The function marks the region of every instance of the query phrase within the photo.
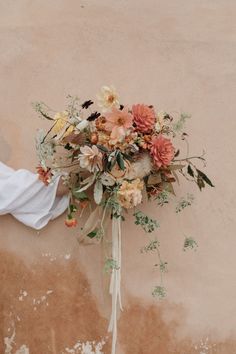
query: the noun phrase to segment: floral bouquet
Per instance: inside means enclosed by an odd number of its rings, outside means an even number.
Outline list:
[[[173,184],[179,182],[179,176],[196,183],[201,191],[206,184],[213,187],[212,183],[205,173],[200,170],[195,162],[205,163],[204,153],[198,156],[189,156],[188,135],[183,131],[185,122],[190,116],[183,113],[176,118],[166,112],[156,110],[152,105],[140,104],[135,104],[130,107],[121,104],[115,89],[111,87],[103,86],[95,104],[91,99],[81,103],[77,97],[68,96],[68,105],[65,111],[55,112],[42,102],[33,104],[40,116],[50,121],[52,127],[46,132],[39,130],[36,143],[40,164],[37,169],[40,178],[47,186],[60,173],[70,193],[67,217],[65,221],[66,226],[74,228],[77,224],[77,219],[86,209],[90,211],[88,219],[80,230],[79,241],[84,242],[88,240],[108,240],[104,224],[106,220],[112,219],[111,240],[107,244],[111,245],[105,264],[105,269],[111,271],[110,292],[112,296],[112,313],[108,331],[113,332],[112,353],[115,353],[117,330],[117,311],[118,303],[122,310],[120,286],[121,280],[121,223],[124,219],[124,212],[132,208],[135,224],[140,225],[146,232],[151,233],[159,227],[158,222],[150,218],[136,207],[145,200],[149,201],[156,200],[158,205],[162,206],[169,202],[170,196],[175,196]],[[159,241],[154,238],[140,251],[145,252],[157,252],[159,259],[157,266],[161,274],[161,284],[154,288],[153,295],[161,298],[166,294],[162,282],[162,274],[166,269],[166,262],[162,261],[159,250]],[[186,199],[182,198],[175,209],[177,213],[193,202],[193,196],[189,194]],[[180,149],[173,144],[174,140],[186,143],[187,156],[180,157]],[[184,249],[196,247],[196,242],[191,238],[186,238],[184,245]]]

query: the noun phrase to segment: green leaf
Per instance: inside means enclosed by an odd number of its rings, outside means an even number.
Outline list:
[[[81,201],[87,200],[89,199],[86,193],[82,191],[83,192],[79,192],[75,190],[73,190],[72,193],[75,198]]]
[[[63,147],[68,150],[70,150],[74,148],[68,143]]]
[[[187,207],[192,205],[192,204],[194,200],[194,196],[193,195],[188,193],[186,197],[185,198],[181,198],[178,203],[176,207],[176,213],[179,213]]]
[[[69,207],[70,213],[73,213],[77,211],[77,206],[73,204],[70,204]]]
[[[158,203],[158,205],[163,206],[168,203],[169,203],[169,192],[164,190],[160,192],[156,198],[156,199]]]
[[[124,159],[125,159],[129,161],[133,161],[133,157],[125,153],[122,153]]]
[[[191,166],[192,165],[188,165],[187,169],[187,173],[192,177],[194,177],[194,172]]]
[[[95,237],[96,237],[98,230],[99,229],[94,229],[94,230],[87,234],[87,237],[91,238],[91,239]]]
[[[116,260],[112,258],[107,258],[109,259],[106,259],[104,266],[104,270],[105,272],[109,272],[113,270],[117,270],[120,269],[120,268]]]
[[[200,190],[203,190],[201,189],[205,187],[205,185],[204,180],[202,179],[200,175],[198,175],[197,179],[197,183]]]
[[[147,245],[141,248],[141,253],[146,253],[156,251],[160,245],[160,244],[158,240],[151,240]]]
[[[125,170],[125,167],[123,157],[121,153],[119,151],[116,158],[116,159],[119,166],[121,170]]]
[[[108,152],[109,150],[104,146],[97,144],[96,147],[97,145],[98,149],[102,150],[104,152]]]
[[[150,233],[154,231],[158,228],[160,227],[159,223],[155,220],[151,218],[150,218],[146,215],[140,211],[138,211],[133,214],[133,215],[135,218],[135,224],[141,226],[145,232]]]
[[[207,176],[206,174],[205,174],[201,171],[197,169],[198,175],[199,176],[209,185],[212,187],[214,187],[213,183],[211,181]]]

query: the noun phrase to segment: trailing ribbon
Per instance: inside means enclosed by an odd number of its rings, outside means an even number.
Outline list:
[[[112,349],[111,354],[115,354],[116,350],[117,334],[117,310],[118,306],[123,311],[122,303],[121,298],[121,217],[119,216],[121,212],[121,208],[119,208],[118,212],[117,210],[118,218],[113,215],[112,222],[112,245],[111,254],[114,265],[112,269],[109,290],[109,292],[112,298],[112,307],[111,316],[109,324],[108,331],[112,333]],[[79,242],[87,245],[92,244],[100,241],[94,241],[94,239],[89,240],[86,236],[90,231],[94,229],[100,224],[103,229],[103,222],[105,217],[106,211],[106,207],[102,213],[102,209],[99,205],[90,215],[83,228]]]
[[[112,349],[111,354],[115,354],[116,350],[117,334],[117,309],[118,303],[121,310],[123,310],[122,306],[121,297],[121,292],[120,288],[121,284],[121,218],[119,217],[117,218],[113,216],[112,223],[112,258],[115,265],[112,270],[111,278],[110,283],[110,287],[109,291],[111,295],[112,299],[112,311],[108,331],[112,333]]]

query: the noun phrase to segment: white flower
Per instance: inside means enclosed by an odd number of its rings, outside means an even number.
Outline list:
[[[97,95],[98,102],[98,106],[101,107],[103,112],[107,111],[110,108],[116,106],[114,107],[119,107],[119,104],[118,95],[115,88],[113,86],[107,87],[109,86],[104,86],[101,88],[101,92]]]
[[[102,170],[102,154],[94,144],[92,147],[86,146],[81,147],[80,150],[81,153],[78,158],[79,159],[81,168],[83,168],[88,170],[91,172],[95,172],[99,170]]]
[[[80,121],[79,124],[76,125],[76,128],[81,131],[85,129],[89,124],[89,121],[85,119],[85,120]]]

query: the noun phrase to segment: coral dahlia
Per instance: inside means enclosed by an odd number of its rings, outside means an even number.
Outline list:
[[[155,165],[159,168],[163,166],[168,166],[172,160],[174,156],[174,148],[170,140],[164,137],[162,137],[164,136],[160,134],[152,140],[151,154],[153,158],[154,162]]]
[[[132,112],[134,117],[134,121],[136,125],[138,131],[145,133],[150,132],[154,127],[156,120],[154,109],[146,105],[142,104],[137,104],[132,106]]]

